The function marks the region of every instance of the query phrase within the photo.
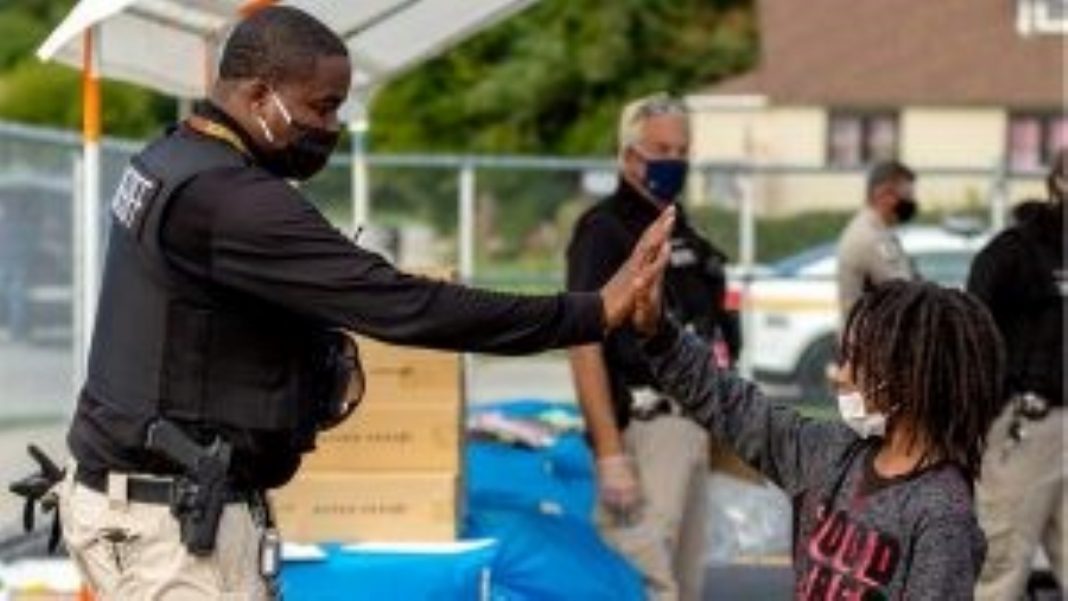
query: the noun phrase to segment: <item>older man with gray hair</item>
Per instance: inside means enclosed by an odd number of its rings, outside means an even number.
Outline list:
[[[572,373],[596,458],[599,495],[597,518],[605,539],[642,571],[650,598],[699,600],[702,593],[708,450],[708,434],[681,415],[676,402],[662,393],[638,346],[637,335],[625,327],[608,336],[602,344],[592,344],[571,350]],[[681,196],[687,174],[690,139],[689,117],[684,103],[666,94],[656,94],[630,103],[622,112],[619,130],[619,181],[616,191],[586,212],[577,222],[568,252],[568,290],[596,290],[628,256],[644,227]],[[724,310],[726,256],[696,232],[680,209],[672,237],[672,257],[665,276],[666,309],[676,320],[706,339],[726,365],[738,345],[737,321]]]

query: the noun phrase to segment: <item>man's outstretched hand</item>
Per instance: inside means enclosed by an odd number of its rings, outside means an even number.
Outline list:
[[[605,324],[607,329],[614,329],[627,323],[631,318],[640,294],[650,294],[649,286],[658,286],[670,257],[670,238],[676,218],[675,208],[668,206],[653,223],[648,226],[629,257],[606,284],[601,288],[600,293],[604,309]]]

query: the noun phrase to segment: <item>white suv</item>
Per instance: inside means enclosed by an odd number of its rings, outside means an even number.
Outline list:
[[[836,276],[837,266],[836,240],[811,248],[759,270],[749,288],[751,317],[744,322],[745,344],[749,349],[754,375],[770,396],[806,402],[823,402],[829,399],[828,368],[835,359],[835,341],[839,325]],[[897,235],[922,277],[946,285],[963,286],[973,257],[991,236],[987,233],[958,234],[936,226],[909,226],[898,229]]]

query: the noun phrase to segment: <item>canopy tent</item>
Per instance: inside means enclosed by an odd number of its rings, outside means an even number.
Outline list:
[[[99,135],[98,119],[89,114],[99,109],[98,93],[91,89],[96,74],[149,87],[182,98],[198,98],[206,96],[228,28],[242,15],[274,2],[270,0],[81,0],[39,48],[37,57],[83,67],[91,77],[87,78],[87,139]],[[338,2],[334,0],[289,0],[281,3],[304,9],[332,27],[345,40],[354,64],[353,101],[346,111],[354,134],[354,157],[362,157],[362,134],[367,130],[364,107],[373,89],[400,72],[431,57],[487,27],[533,4],[536,0],[362,0],[358,2]],[[362,163],[354,166],[354,221],[361,224],[367,217],[366,185]]]
[[[41,60],[56,60],[81,68],[86,54],[81,35],[94,26],[99,32],[100,73],[105,77],[128,81],[187,99],[205,96],[221,45],[230,26],[242,14],[272,2],[241,0],[81,0],[37,51]],[[281,3],[304,9],[332,27],[346,41],[355,67],[353,93],[364,94],[393,76],[532,4],[536,0],[361,0],[355,3],[332,0],[289,0]]]
[[[181,98],[202,98],[209,91],[220,51],[230,28],[241,16],[277,2],[273,0],[80,0],[36,52],[41,61],[54,60],[84,69],[84,158],[81,171],[81,191],[75,223],[79,250],[76,262],[75,378],[80,380],[99,286],[101,226],[97,218],[100,205],[100,101],[98,80],[100,76],[138,84]],[[353,138],[353,226],[364,223],[368,218],[367,169],[363,141],[367,126],[365,106],[374,89],[400,72],[439,53],[499,21],[533,4],[537,0],[362,0],[353,3],[334,0],[286,0],[278,3],[302,8],[333,28],[347,44],[354,67],[351,101],[345,111]],[[461,229],[472,230],[471,224],[461,225]]]

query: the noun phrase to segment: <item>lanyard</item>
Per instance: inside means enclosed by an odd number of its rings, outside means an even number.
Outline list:
[[[230,145],[247,157],[253,156],[246,145],[236,133],[231,129],[221,124],[198,115],[192,115],[186,119],[187,125],[194,130],[204,135],[218,139]]]

